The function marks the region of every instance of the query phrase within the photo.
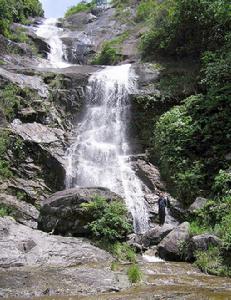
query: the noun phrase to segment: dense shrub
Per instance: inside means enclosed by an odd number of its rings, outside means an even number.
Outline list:
[[[165,177],[170,179],[175,183],[176,189],[176,195],[186,204],[190,202],[198,192],[200,190],[203,183],[203,163],[198,160],[194,160],[194,155],[191,151],[190,147],[193,137],[195,129],[192,119],[187,113],[185,106],[176,106],[161,117],[156,125],[154,134],[155,146],[155,151],[159,154],[162,173]]]
[[[121,202],[116,201],[108,202],[102,197],[96,196],[93,202],[87,203],[82,204],[82,207],[92,216],[92,220],[87,227],[91,230],[92,235],[95,239],[100,240],[105,243],[114,243],[117,241],[123,241],[132,228],[127,216],[127,210],[125,205]]]
[[[9,35],[10,30],[9,28],[12,22],[18,22],[22,23],[26,22],[27,18],[30,17],[43,16],[43,11],[42,6],[39,0],[0,0],[0,33],[8,37]]]
[[[221,274],[223,270],[222,263],[222,259],[219,248],[215,247],[211,247],[206,251],[198,251],[195,253],[196,259],[195,263],[203,272],[212,274],[219,275]]]
[[[152,22],[152,25],[149,31],[145,33],[142,39],[142,52],[144,57],[151,56],[156,52],[160,52],[162,54],[198,57],[206,50],[215,50],[224,44],[225,38],[225,34],[230,30],[230,17],[229,13],[230,9],[230,2],[227,0],[213,0],[215,1],[204,0],[200,1],[196,0],[167,0],[165,1],[155,1],[158,3],[153,8],[155,11]],[[142,5],[149,5],[145,1],[141,1],[146,3]]]
[[[144,1],[141,1],[137,8],[136,13],[136,21],[140,22],[143,21],[147,20],[152,17],[154,16],[156,8],[157,8],[157,4],[156,0],[148,0]]]
[[[93,59],[92,64],[103,65],[112,65],[116,64],[119,60],[119,55],[118,57],[116,49],[112,47],[110,42],[105,42],[103,46],[101,52]]]

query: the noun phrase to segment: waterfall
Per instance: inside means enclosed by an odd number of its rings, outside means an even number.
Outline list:
[[[62,68],[70,66],[70,64],[66,63],[63,58],[64,57],[63,44],[61,38],[60,40],[60,36],[63,31],[62,29],[57,27],[57,19],[53,18],[48,18],[50,19],[47,19],[40,25],[36,31],[37,36],[38,36],[44,39],[50,47],[50,53],[48,53],[48,62],[49,60],[50,67],[57,68]],[[48,67],[47,62],[43,63],[38,67]]]
[[[134,228],[137,233],[143,232],[148,229],[148,213],[146,207],[141,183],[132,168],[129,156],[131,152],[128,141],[128,129],[130,105],[129,98],[129,92],[135,88],[135,82],[136,76],[131,70],[130,65],[124,65],[120,66],[107,67],[103,70],[95,73],[89,79],[86,95],[86,109],[83,117],[83,121],[77,127],[76,139],[69,150],[66,182],[67,187],[82,186],[101,186],[106,187],[120,195],[125,199],[127,206],[133,217],[134,223]]]

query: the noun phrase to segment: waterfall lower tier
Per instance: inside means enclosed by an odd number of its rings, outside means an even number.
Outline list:
[[[128,139],[127,125],[130,119],[130,110],[129,91],[135,88],[135,82],[136,76],[130,70],[130,65],[121,65],[123,66],[108,67],[103,70],[92,75],[89,80],[86,97],[86,109],[82,123],[77,128],[77,134],[76,141],[68,151],[69,164],[67,168],[67,187],[80,186],[101,186],[106,187],[125,198],[127,206],[133,217],[135,231],[139,233],[148,230],[148,213],[146,207],[141,183],[132,169],[129,159],[130,149]]]

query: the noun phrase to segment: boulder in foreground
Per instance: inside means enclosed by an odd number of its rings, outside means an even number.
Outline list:
[[[74,188],[65,190],[54,194],[45,201],[43,207],[41,208],[38,226],[40,229],[46,232],[54,232],[52,233],[68,236],[87,236],[89,233],[87,226],[90,221],[92,221],[91,218],[81,206],[81,204],[86,203],[92,202],[97,195],[104,198],[108,201],[122,201],[122,199],[116,194],[112,192],[108,189],[98,187],[100,188]]]

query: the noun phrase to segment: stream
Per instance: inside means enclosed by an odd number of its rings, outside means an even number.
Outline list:
[[[168,300],[172,299],[179,300],[231,300],[231,279],[224,278],[215,276],[211,276],[201,273],[197,268],[190,264],[175,262],[155,262],[149,263],[140,257],[139,264],[143,274],[142,283],[136,285],[124,291],[93,295],[81,296],[52,296],[36,297],[32,300],[83,300],[87,299],[92,300],[108,300],[112,299],[121,300],[136,300],[140,299],[149,300]],[[128,266],[120,265],[116,273],[125,272]],[[29,298],[16,298],[19,300],[25,300]],[[15,298],[8,298],[8,300],[15,300]]]

